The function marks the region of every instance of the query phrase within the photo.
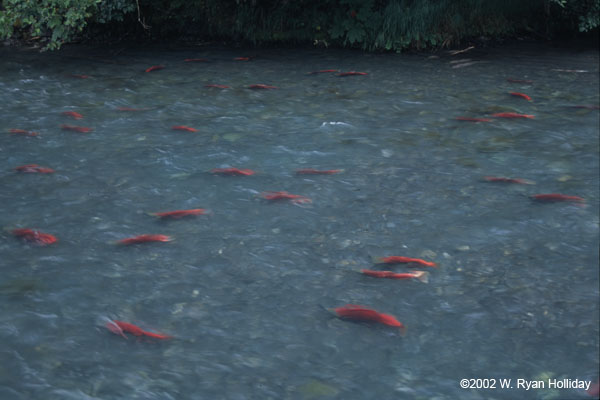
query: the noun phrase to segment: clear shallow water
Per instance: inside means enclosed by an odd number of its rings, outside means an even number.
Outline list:
[[[343,51],[186,49],[108,52],[83,48],[48,54],[0,49],[1,196],[2,256],[0,331],[0,396],[17,399],[260,399],[375,398],[438,399],[587,398],[578,390],[462,390],[460,378],[596,379],[598,372],[598,137],[599,111],[569,107],[584,104],[598,105],[598,53],[524,46],[463,55],[479,63],[455,69],[457,57],[377,55]],[[373,279],[355,272],[372,266],[372,257],[390,255],[418,257],[437,262],[441,268],[431,271],[430,283]],[[385,327],[337,320],[319,306],[337,307],[350,302],[395,315],[409,330],[404,338]],[[176,337],[164,343],[122,339],[97,323],[102,316],[126,321]],[[57,236],[60,242],[46,248],[18,242],[8,230],[19,227],[37,228]],[[161,223],[146,213],[191,208],[210,208],[211,215]],[[555,192],[585,197],[586,208],[564,203],[533,204],[527,195]],[[285,190],[312,198],[312,204],[267,203],[256,195],[268,190]],[[119,248],[114,241],[145,232],[172,235],[175,241]],[[534,120],[504,120],[476,124],[454,121],[457,116],[487,117],[494,112],[517,112],[536,115]],[[257,170],[252,177],[214,177],[209,169],[230,166]],[[536,185],[502,185],[481,181],[486,174],[535,180]],[[53,175],[15,173],[12,168],[31,162],[56,169]],[[331,74],[307,75],[310,71],[333,68],[369,72],[367,76],[340,78]],[[345,169],[340,175],[296,176],[295,168]],[[60,124],[90,126],[91,133],[61,131]],[[9,135],[10,127],[36,131],[38,138]],[[274,84],[278,90],[251,91],[248,84]],[[507,95],[511,90],[529,94],[533,103]],[[196,133],[170,130],[174,124],[198,128]],[[60,114],[72,110],[85,115],[79,122]],[[534,84],[510,84],[505,78],[530,79]],[[183,58],[209,58],[209,63],[183,63]],[[232,86],[225,90],[204,88],[209,82]],[[257,54],[251,62],[235,62],[234,57]],[[117,107],[150,108],[140,112],[120,112]],[[145,74],[146,67],[164,64],[164,69]],[[89,79],[73,78],[70,74],[87,74]]]

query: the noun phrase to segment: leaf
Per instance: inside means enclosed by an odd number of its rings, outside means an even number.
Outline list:
[[[53,16],[48,22],[47,24],[50,29],[58,29],[58,28],[62,23],[62,18],[59,16]]]
[[[353,44],[357,42],[361,42],[364,38],[365,34],[365,30],[361,27],[354,27],[347,32],[346,40],[352,44]]]
[[[341,25],[334,25],[329,31],[329,33],[332,39],[336,39],[342,37],[345,33],[345,31]]]

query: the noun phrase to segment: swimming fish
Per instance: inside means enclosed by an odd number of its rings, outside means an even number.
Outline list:
[[[532,101],[531,97],[523,93],[517,92],[511,92],[509,93],[511,96],[520,97],[529,101]]]
[[[124,333],[122,328],[117,324],[113,321],[108,318],[102,316],[101,320],[106,321],[104,326],[108,329],[113,333],[121,336],[126,339],[128,339],[126,335]]]
[[[120,244],[127,245],[143,243],[150,242],[168,242],[173,240],[173,238],[169,236],[165,235],[155,234],[143,234],[140,235],[120,240],[116,243]]]
[[[210,88],[214,88],[225,89],[230,88],[230,86],[219,84],[206,84],[205,87]]]
[[[425,266],[432,267],[437,267],[437,264],[433,262],[429,262],[422,259],[416,258],[412,258],[400,256],[391,256],[382,258],[377,258],[374,260],[378,263],[392,264],[401,263],[414,263]]]
[[[59,126],[64,130],[66,130],[73,131],[83,133],[91,132],[93,128],[78,126],[63,124]]]
[[[586,391],[586,392],[589,396],[593,396],[596,398],[598,398],[600,394],[600,382],[597,381],[596,383],[591,383]]]
[[[88,75],[76,74],[72,74],[69,76],[76,78],[82,79],[86,79],[90,77]]]
[[[336,75],[340,77],[353,76],[368,75],[368,73],[364,72],[351,71],[347,72],[342,72]]]
[[[192,132],[198,132],[198,130],[197,129],[186,126],[172,126],[171,130],[178,130]]]
[[[321,70],[317,71],[309,72],[309,74],[313,74],[328,73],[339,72],[339,70],[335,69],[324,69],[326,70]]]
[[[486,118],[480,118],[464,117],[460,116],[455,118],[456,120],[470,122],[490,122],[493,120]]]
[[[531,80],[526,80],[510,78],[507,78],[506,80],[511,83],[519,83],[530,84],[534,82]]]
[[[351,124],[339,121],[330,121],[328,122],[323,122],[321,126],[319,127],[325,127],[329,125],[333,125],[333,126],[337,125],[341,126],[354,127]]]
[[[486,181],[491,182],[507,183],[524,184],[536,184],[533,182],[528,180],[516,178],[498,177],[489,176],[485,176],[482,178]]]
[[[167,218],[177,219],[188,216],[202,215],[206,213],[206,209],[189,209],[187,210],[179,210],[164,212],[154,213],[150,213],[150,215],[156,216],[162,219],[169,219]]]
[[[581,203],[586,202],[584,198],[577,196],[567,195],[556,193],[549,194],[540,194],[532,195],[530,199],[541,202],[577,202]]]
[[[526,118],[533,119],[536,117],[533,115],[522,114],[511,112],[504,112],[502,113],[498,113],[492,114],[493,117],[508,118]]]
[[[300,195],[291,194],[285,191],[279,191],[277,192],[264,192],[259,195],[264,199],[269,200],[275,201],[273,200],[290,200],[294,203],[311,203],[312,201],[310,198]]]
[[[77,112],[71,111],[66,111],[61,113],[63,115],[71,117],[77,120],[82,119],[83,117],[83,115]]]
[[[45,167],[42,167],[36,164],[27,164],[29,165],[24,165],[15,167],[14,170],[18,172],[25,173],[52,173],[56,172],[53,169]]]
[[[366,269],[362,269],[360,272],[365,275],[378,278],[403,279],[417,279],[424,283],[428,283],[428,272],[424,271],[417,271],[406,273],[396,273],[392,271],[379,271]]]
[[[485,61],[471,61],[471,59],[462,59],[460,60],[450,61],[450,64],[456,64],[452,66],[452,69],[455,69],[462,68],[474,65],[478,63],[481,63]]]
[[[237,57],[233,59],[236,61],[250,61],[251,59],[251,57]]]
[[[208,62],[208,60],[203,58],[188,58],[184,59],[184,62]]]
[[[119,331],[114,328],[113,324],[117,326],[121,330],[120,333],[130,333],[135,336],[144,336],[152,338],[159,339],[163,340],[172,338],[171,336],[162,334],[145,331],[139,327],[133,324],[121,321],[115,320],[105,325],[110,331],[119,335]]]
[[[564,72],[575,73],[586,73],[590,71],[586,70],[582,70],[566,69],[565,69],[552,69],[552,71]]]
[[[210,171],[211,173],[216,174],[228,175],[243,176],[247,176],[254,175],[255,173],[256,172],[250,169],[227,168],[226,168],[215,168]]]
[[[58,240],[56,237],[50,234],[44,233],[38,230],[34,230],[26,228],[21,228],[19,229],[14,229],[12,232],[13,235],[29,242],[44,246],[52,244],[57,242]]]
[[[406,332],[406,327],[392,315],[381,313],[372,309],[360,305],[346,304],[345,306],[332,309],[332,310],[339,318],[357,321],[374,322],[383,324],[389,326],[399,328],[403,336]]]
[[[297,169],[295,172],[298,174],[324,174],[326,175],[340,173],[344,171],[343,169],[322,170],[320,170],[309,168],[305,168],[307,169]]]
[[[278,87],[269,85],[261,84],[251,84],[253,85],[249,85],[248,88],[253,89],[278,89]]]
[[[152,66],[146,69],[145,72],[150,72],[163,69],[166,67],[163,65],[155,65],[157,66]]]
[[[40,134],[37,132],[24,130],[22,129],[16,129],[12,128],[14,129],[9,129],[9,132],[12,134],[17,134],[27,136],[37,136]]]
[[[470,46],[466,48],[465,49],[448,51],[448,54],[452,56],[467,52],[475,48],[475,46]],[[433,56],[436,57],[438,56]]]

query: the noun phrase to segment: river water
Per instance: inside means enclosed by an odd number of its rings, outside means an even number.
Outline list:
[[[517,379],[547,382],[548,378],[597,381],[599,352],[599,110],[599,52],[552,48],[537,44],[432,56],[426,55],[374,54],[336,50],[250,50],[198,47],[170,49],[125,47],[114,50],[73,47],[52,53],[0,48],[0,226],[1,275],[0,280],[0,398],[7,399],[565,399],[590,398],[582,389],[518,389]],[[406,266],[375,266],[373,258],[393,255],[420,258],[437,263],[439,268],[426,267],[430,281],[378,279],[359,274],[362,268],[408,272]],[[356,303],[394,316],[406,326],[406,336],[389,326],[338,319],[327,309]],[[108,319],[130,322],[148,331],[172,335],[170,340],[115,335],[104,326]],[[10,232],[18,227],[36,229],[55,235],[59,242],[43,247],[17,239]],[[174,241],[120,247],[115,241],[141,234],[165,234]],[[286,191],[311,198],[312,203],[270,202],[259,196],[264,191]],[[148,213],[199,208],[210,210],[208,214],[164,222]],[[529,196],[542,193],[558,193],[585,198],[585,202],[536,203]],[[461,389],[462,378],[496,379],[496,389]],[[252,168],[253,176],[221,176],[210,173],[211,168]],[[33,163],[56,170],[53,174],[15,172],[14,167]],[[527,185],[484,181],[483,176],[520,178],[536,183]],[[300,168],[344,169],[332,175],[297,175]],[[333,73],[307,74],[323,69],[368,72],[364,75],[340,77]],[[510,119],[490,116],[503,111],[532,115],[536,118]],[[88,133],[62,130],[61,124],[91,127]],[[9,128],[39,132],[38,137],[10,133]],[[491,119],[478,123],[455,120],[459,116]],[[252,84],[274,85],[277,89],[251,90]],[[499,379],[512,379],[512,389],[501,389]],[[196,132],[172,130],[177,124],[192,127]],[[510,91],[528,94],[533,101],[509,95]],[[66,111],[81,113],[81,121],[62,114]],[[223,84],[231,88],[206,88],[205,84]],[[184,62],[188,58],[205,58],[208,62]],[[234,61],[234,57],[253,56],[249,61]],[[144,72],[155,64],[165,69]],[[119,106],[142,110],[119,111]]]

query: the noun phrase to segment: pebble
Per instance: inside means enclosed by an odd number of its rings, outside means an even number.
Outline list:
[[[571,180],[572,178],[572,176],[568,175],[563,175],[561,176],[556,180],[560,182],[565,182]]]
[[[426,259],[432,259],[436,257],[437,255],[437,253],[431,250],[425,250],[420,253],[420,257]]]
[[[184,305],[187,303],[178,303],[174,305],[174,310],[172,312],[173,315],[180,313],[183,311]]]

